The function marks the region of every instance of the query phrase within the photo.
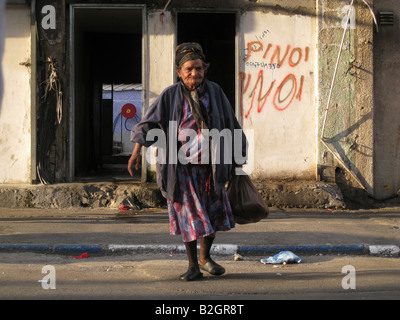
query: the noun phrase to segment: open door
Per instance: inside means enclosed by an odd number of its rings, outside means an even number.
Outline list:
[[[105,7],[78,6],[73,9],[73,32],[72,36],[73,56],[73,79],[72,84],[73,96],[72,117],[73,125],[71,155],[73,179],[95,178],[104,179],[112,177],[130,178],[126,169],[128,160],[134,146],[130,141],[130,129],[140,120],[142,104],[142,69],[143,49],[142,45],[143,31],[143,9],[134,7]]]
[[[180,12],[178,15],[178,21],[177,36],[178,44],[186,42],[197,42],[201,44],[207,59],[210,64],[210,68],[206,78],[217,83],[221,86],[228,98],[233,108],[235,107],[235,84],[236,74],[235,65],[236,54],[235,50],[236,28],[236,13],[231,12],[227,13],[201,12]]]

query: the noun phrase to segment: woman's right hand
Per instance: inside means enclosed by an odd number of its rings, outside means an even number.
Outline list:
[[[129,160],[128,163],[128,171],[133,178],[134,175],[134,168],[137,172],[139,170],[141,161],[141,151],[140,153],[142,146],[138,143],[136,143],[135,148],[133,151],[132,155]]]

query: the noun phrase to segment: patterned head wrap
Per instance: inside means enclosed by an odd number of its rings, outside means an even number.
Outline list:
[[[180,68],[181,67],[187,62],[193,60],[201,59],[205,62],[206,58],[203,52],[203,50],[200,44],[192,42],[188,43],[184,43],[180,45],[176,48],[176,67]]]

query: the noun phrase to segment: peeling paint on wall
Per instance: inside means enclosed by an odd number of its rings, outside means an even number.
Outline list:
[[[0,183],[30,183],[31,174],[30,169],[31,153],[30,94],[30,69],[23,63],[30,60],[30,8],[22,7],[15,8],[7,8],[6,34],[5,49],[3,60],[3,69],[5,77],[4,90],[4,94],[2,102],[2,109],[0,115],[0,136],[2,137],[0,145]]]
[[[323,142],[319,146],[319,162],[321,178],[325,180],[324,167],[336,167],[346,169],[350,175],[348,181],[353,180],[352,184],[356,188],[364,189],[367,193],[372,194],[373,167],[372,163],[373,153],[373,137],[367,133],[372,130],[372,103],[368,104],[367,101],[372,94],[372,72],[371,65],[372,57],[371,46],[363,45],[366,36],[372,38],[373,18],[367,6],[360,1],[349,2],[354,4],[354,9],[348,7],[348,2],[319,0],[319,13],[320,18],[318,28],[319,50],[319,80],[318,84],[319,124],[319,136],[324,135]],[[354,19],[356,20],[349,24],[349,28],[344,32],[344,18]],[[330,157],[323,156],[327,147]],[[337,76],[336,82],[331,81],[336,73]],[[335,180],[339,177],[330,177]],[[369,19],[364,19],[369,15]]]

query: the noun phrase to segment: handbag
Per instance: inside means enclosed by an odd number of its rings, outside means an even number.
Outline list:
[[[252,182],[248,175],[234,175],[229,184],[227,189],[227,193],[236,223],[241,224],[246,224],[255,223],[269,216],[269,209],[268,207]]]

